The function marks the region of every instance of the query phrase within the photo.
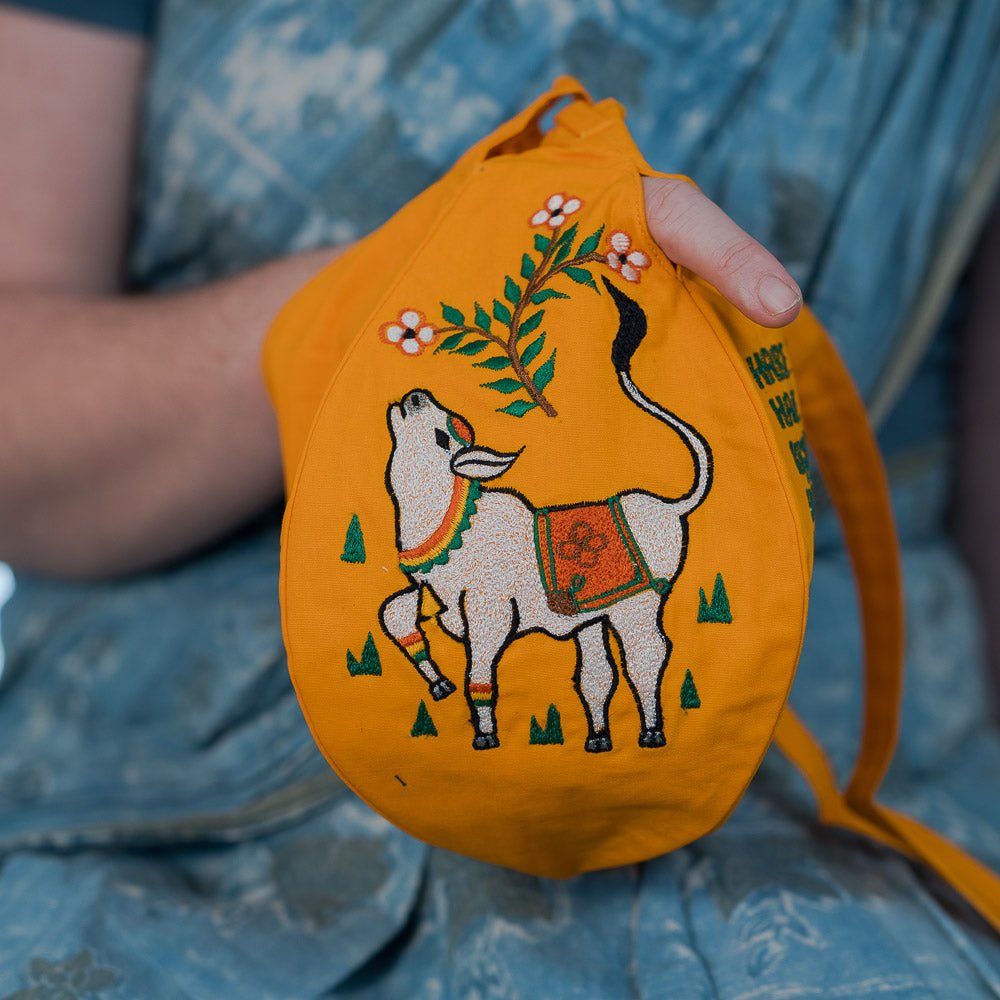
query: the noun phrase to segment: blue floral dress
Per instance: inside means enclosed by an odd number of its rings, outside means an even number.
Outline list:
[[[983,997],[1000,995],[1000,945],[981,921],[931,874],[876,846],[818,826],[803,783],[774,752],[730,822],[709,837],[649,863],[558,882],[529,877],[430,848],[391,827],[344,788],[315,749],[286,676],[276,597],[279,510],[181,566],[120,582],[85,586],[24,577],[2,615],[7,664],[0,686],[0,997],[10,1000],[98,997],[629,998]],[[943,527],[951,458],[950,337],[941,335],[914,376],[906,353],[943,311],[932,277],[956,272],[965,249],[948,236],[957,218],[973,225],[1000,123],[1000,8],[990,0],[848,0],[812,5],[786,0],[473,0],[366,0],[166,0],[160,11],[145,109],[131,271],[137,288],[188,287],[288,251],[361,237],[443,172],[462,150],[566,71],[628,105],[633,133],[651,163],[689,175],[788,265],[836,339],[882,427],[903,543],[910,637],[903,740],[884,795],[1000,868],[1000,742],[987,717],[987,679],[975,595]],[[820,510],[812,613],[794,701],[844,772],[857,745],[860,655],[852,579],[830,513]]]

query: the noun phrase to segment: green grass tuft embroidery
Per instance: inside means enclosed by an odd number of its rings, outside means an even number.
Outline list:
[[[715,581],[711,603],[707,600],[704,588],[699,588],[699,605],[697,621],[702,622],[731,624],[733,620],[728,596],[721,573],[717,573]]]
[[[363,564],[366,560],[366,555],[363,535],[359,519],[357,514],[353,514],[346,535],[343,551],[340,557],[342,561],[354,564]]]
[[[556,280],[588,286],[600,294],[589,267],[607,263],[606,255],[597,251],[604,229],[603,225],[580,242],[574,250],[579,222],[563,229],[563,219],[549,237],[537,232],[533,236],[536,257],[525,251],[521,256],[519,274],[525,281],[523,287],[510,273],[504,276],[502,297],[494,297],[486,307],[475,301],[472,319],[466,320],[467,312],[445,302],[440,303],[445,324],[437,330],[444,336],[434,351],[473,358],[489,348],[501,354],[471,362],[474,367],[505,371],[505,378],[479,384],[488,390],[512,395],[522,391],[527,398],[516,399],[495,411],[519,418],[538,408],[548,417],[557,417],[557,411],[545,394],[555,375],[555,355],[553,351],[533,372],[529,366],[538,358],[544,344],[544,331],[522,351],[519,343],[540,327],[546,310],[533,308],[549,300],[570,298],[568,292],[547,286]]]
[[[347,668],[351,676],[379,676],[383,673],[380,658],[372,633],[369,632],[359,661],[349,649],[347,653]]]
[[[564,743],[559,712],[554,704],[550,704],[547,715],[546,726],[542,728],[533,714],[531,718],[529,743],[533,745],[556,745]]]
[[[690,669],[688,669],[681,687],[680,696],[680,702],[681,708],[685,710],[699,708],[701,707],[701,701]]]
[[[435,737],[439,735],[434,722],[426,706],[425,702],[421,700],[415,721],[410,732],[411,737],[431,736]]]

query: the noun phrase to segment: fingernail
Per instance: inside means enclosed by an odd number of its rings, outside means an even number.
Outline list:
[[[760,282],[758,286],[758,299],[765,309],[774,316],[779,316],[791,310],[801,302],[801,294],[797,288],[789,285],[774,275],[767,275]]]

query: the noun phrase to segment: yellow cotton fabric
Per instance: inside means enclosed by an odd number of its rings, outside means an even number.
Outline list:
[[[688,843],[722,823],[737,804],[777,731],[783,747],[804,769],[825,805],[826,817],[933,860],[945,851],[912,849],[916,837],[871,814],[871,801],[894,745],[903,634],[897,556],[881,465],[852,387],[822,329],[808,310],[782,331],[766,330],[739,314],[713,287],[663,256],[646,226],[641,177],[653,174],[628,135],[621,107],[612,100],[593,105],[575,81],[563,77],[549,93],[469,151],[445,177],[325,269],[291,299],[272,326],[263,365],[279,418],[289,496],[282,541],[281,602],[290,672],[308,724],[327,760],[362,798],[403,829],[427,842],[530,873],[557,876],[644,860]],[[673,648],[659,689],[666,747],[641,747],[637,703],[621,677],[609,707],[610,752],[587,752],[588,721],[574,679],[578,660],[574,642],[536,633],[512,639],[496,670],[497,748],[473,750],[465,644],[443,630],[433,587],[422,592],[419,623],[434,661],[459,690],[438,702],[402,649],[380,627],[379,608],[410,582],[399,566],[394,505],[385,474],[392,445],[386,409],[415,389],[426,390],[474,428],[476,444],[519,456],[508,472],[482,489],[515,489],[537,508],[598,501],[636,488],[678,497],[692,484],[692,456],[677,435],[625,397],[610,357],[621,318],[601,278],[628,294],[646,314],[649,331],[632,358],[631,377],[642,392],[697,428],[712,447],[713,479],[707,500],[689,516],[685,560],[664,604],[662,623]],[[835,789],[819,749],[792,715],[781,718],[802,644],[812,563],[811,472],[805,467],[804,427],[825,471],[840,475],[830,490],[856,520],[851,553],[861,564],[870,681],[866,738],[856,786],[845,800]],[[583,202],[560,230],[579,225],[574,244],[604,226],[596,251],[607,257],[615,231],[648,259],[633,282],[605,259],[588,263],[597,291],[560,274],[550,285],[567,296],[543,301],[545,345],[533,368],[555,349],[554,373],[541,392],[555,417],[536,406],[521,417],[498,411],[513,398],[483,385],[511,373],[473,366],[484,356],[443,351],[446,303],[471,321],[474,305],[516,307],[505,295],[507,275],[523,290],[522,254],[540,261],[533,237],[554,232],[531,221],[554,194]],[[385,333],[409,309],[435,330],[431,342],[409,355]],[[699,621],[699,608],[722,573],[732,621]],[[345,530],[355,514],[364,532],[365,562],[342,560]],[[531,743],[532,720],[544,729],[549,705],[558,707],[563,743]],[[378,650],[381,673],[350,673],[370,633]],[[548,106],[564,94],[574,98],[544,136],[536,123]],[[681,687],[690,670],[701,705],[682,707]],[[967,859],[937,867],[958,881],[983,883],[962,869]],[[421,712],[431,715],[437,735],[415,734]],[[978,900],[1000,922],[995,888]],[[485,555],[475,569],[485,580],[494,570]],[[611,652],[621,675],[622,645],[612,639]],[[845,442],[860,442],[854,463]]]

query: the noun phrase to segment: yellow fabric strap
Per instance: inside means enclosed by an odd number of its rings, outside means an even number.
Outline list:
[[[475,165],[491,156],[520,152],[538,146],[543,138],[539,123],[549,109],[566,97],[573,97],[578,102],[590,107],[591,98],[581,83],[570,76],[560,76],[553,83],[550,89],[474,145],[460,158],[450,172],[461,171]]]
[[[885,471],[863,406],[839,354],[814,316],[804,315],[787,343],[799,387],[799,405],[810,445],[842,525],[847,548],[856,575],[864,636],[865,688],[861,744],[852,777],[843,792],[839,789],[831,766],[818,742],[790,707],[786,706],[775,733],[775,742],[804,775],[818,798],[820,821],[865,834],[931,866],[975,907],[1000,932],[1000,879],[978,861],[916,820],[876,803],[873,799],[892,759],[898,733],[904,653],[903,600],[898,548]]]

